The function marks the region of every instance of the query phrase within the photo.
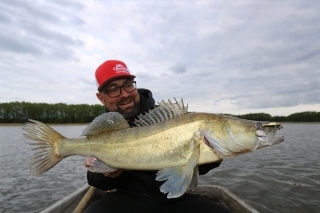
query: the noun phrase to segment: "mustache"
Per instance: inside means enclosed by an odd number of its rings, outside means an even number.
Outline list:
[[[124,98],[119,101],[118,104],[122,104],[127,103],[131,101],[134,101],[134,98],[130,97],[132,98],[126,97],[128,98]]]

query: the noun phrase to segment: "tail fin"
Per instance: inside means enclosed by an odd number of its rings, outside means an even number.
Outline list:
[[[30,175],[35,176],[39,175],[47,171],[56,165],[59,161],[63,159],[59,153],[58,146],[59,140],[65,137],[60,134],[47,125],[37,121],[29,119],[30,122],[27,122],[25,127],[22,129],[30,134],[24,134],[25,137],[33,141],[28,144],[36,146],[31,150],[38,150],[33,155],[29,163],[29,171]]]

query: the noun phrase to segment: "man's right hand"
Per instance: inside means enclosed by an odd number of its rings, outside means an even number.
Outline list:
[[[106,177],[110,177],[113,178],[117,177],[122,174],[125,170],[123,169],[118,169],[112,172],[107,172],[103,173]]]
[[[105,172],[101,174],[103,174],[107,177],[109,177],[113,178],[117,177],[122,174],[125,170],[123,169],[117,169],[117,170],[110,172]],[[84,162],[84,166],[87,168],[89,168],[93,163],[96,160],[95,157],[90,156],[86,158]]]

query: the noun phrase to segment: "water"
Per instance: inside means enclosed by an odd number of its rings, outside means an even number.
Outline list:
[[[28,171],[28,163],[32,155],[31,146],[27,144],[28,140],[23,135],[22,126],[0,126],[0,185],[0,213],[25,213],[38,212],[62,198],[73,192],[86,183],[86,170],[83,166],[84,157],[78,156],[72,156],[63,160],[56,166],[49,171],[38,177],[30,177]],[[82,125],[72,126],[74,125],[62,126],[51,125],[55,130],[68,137],[78,137],[86,126]]]
[[[280,133],[287,139],[282,144],[258,150],[254,152],[223,160],[221,166],[211,171],[200,179],[200,184],[211,184],[223,186],[227,188],[254,208],[263,213],[290,213],[299,213],[303,212],[314,213],[320,213],[320,138],[320,124],[286,124]],[[76,190],[86,183],[86,171],[83,165],[84,157],[76,156],[69,157],[61,162],[54,168],[40,176],[34,178],[29,176],[27,166],[29,160],[32,154],[30,147],[23,135],[22,126],[0,126],[0,213],[27,212],[38,212]],[[78,137],[86,125],[74,125],[66,126],[53,124],[53,128],[68,137]]]

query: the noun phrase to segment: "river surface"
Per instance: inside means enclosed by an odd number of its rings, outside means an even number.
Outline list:
[[[219,167],[200,177],[200,184],[211,184],[224,186],[261,213],[320,213],[320,123],[306,124],[297,124],[285,123],[280,133],[285,136],[285,141],[280,144],[224,160]],[[28,140],[23,135],[22,126],[0,126],[0,213],[32,213],[40,211],[73,192],[86,183],[86,170],[83,166],[84,157],[74,156],[65,159],[49,171],[37,177],[30,177],[28,173],[28,162],[32,155],[31,146],[27,144]],[[55,130],[68,137],[78,137],[87,125],[51,125]]]

